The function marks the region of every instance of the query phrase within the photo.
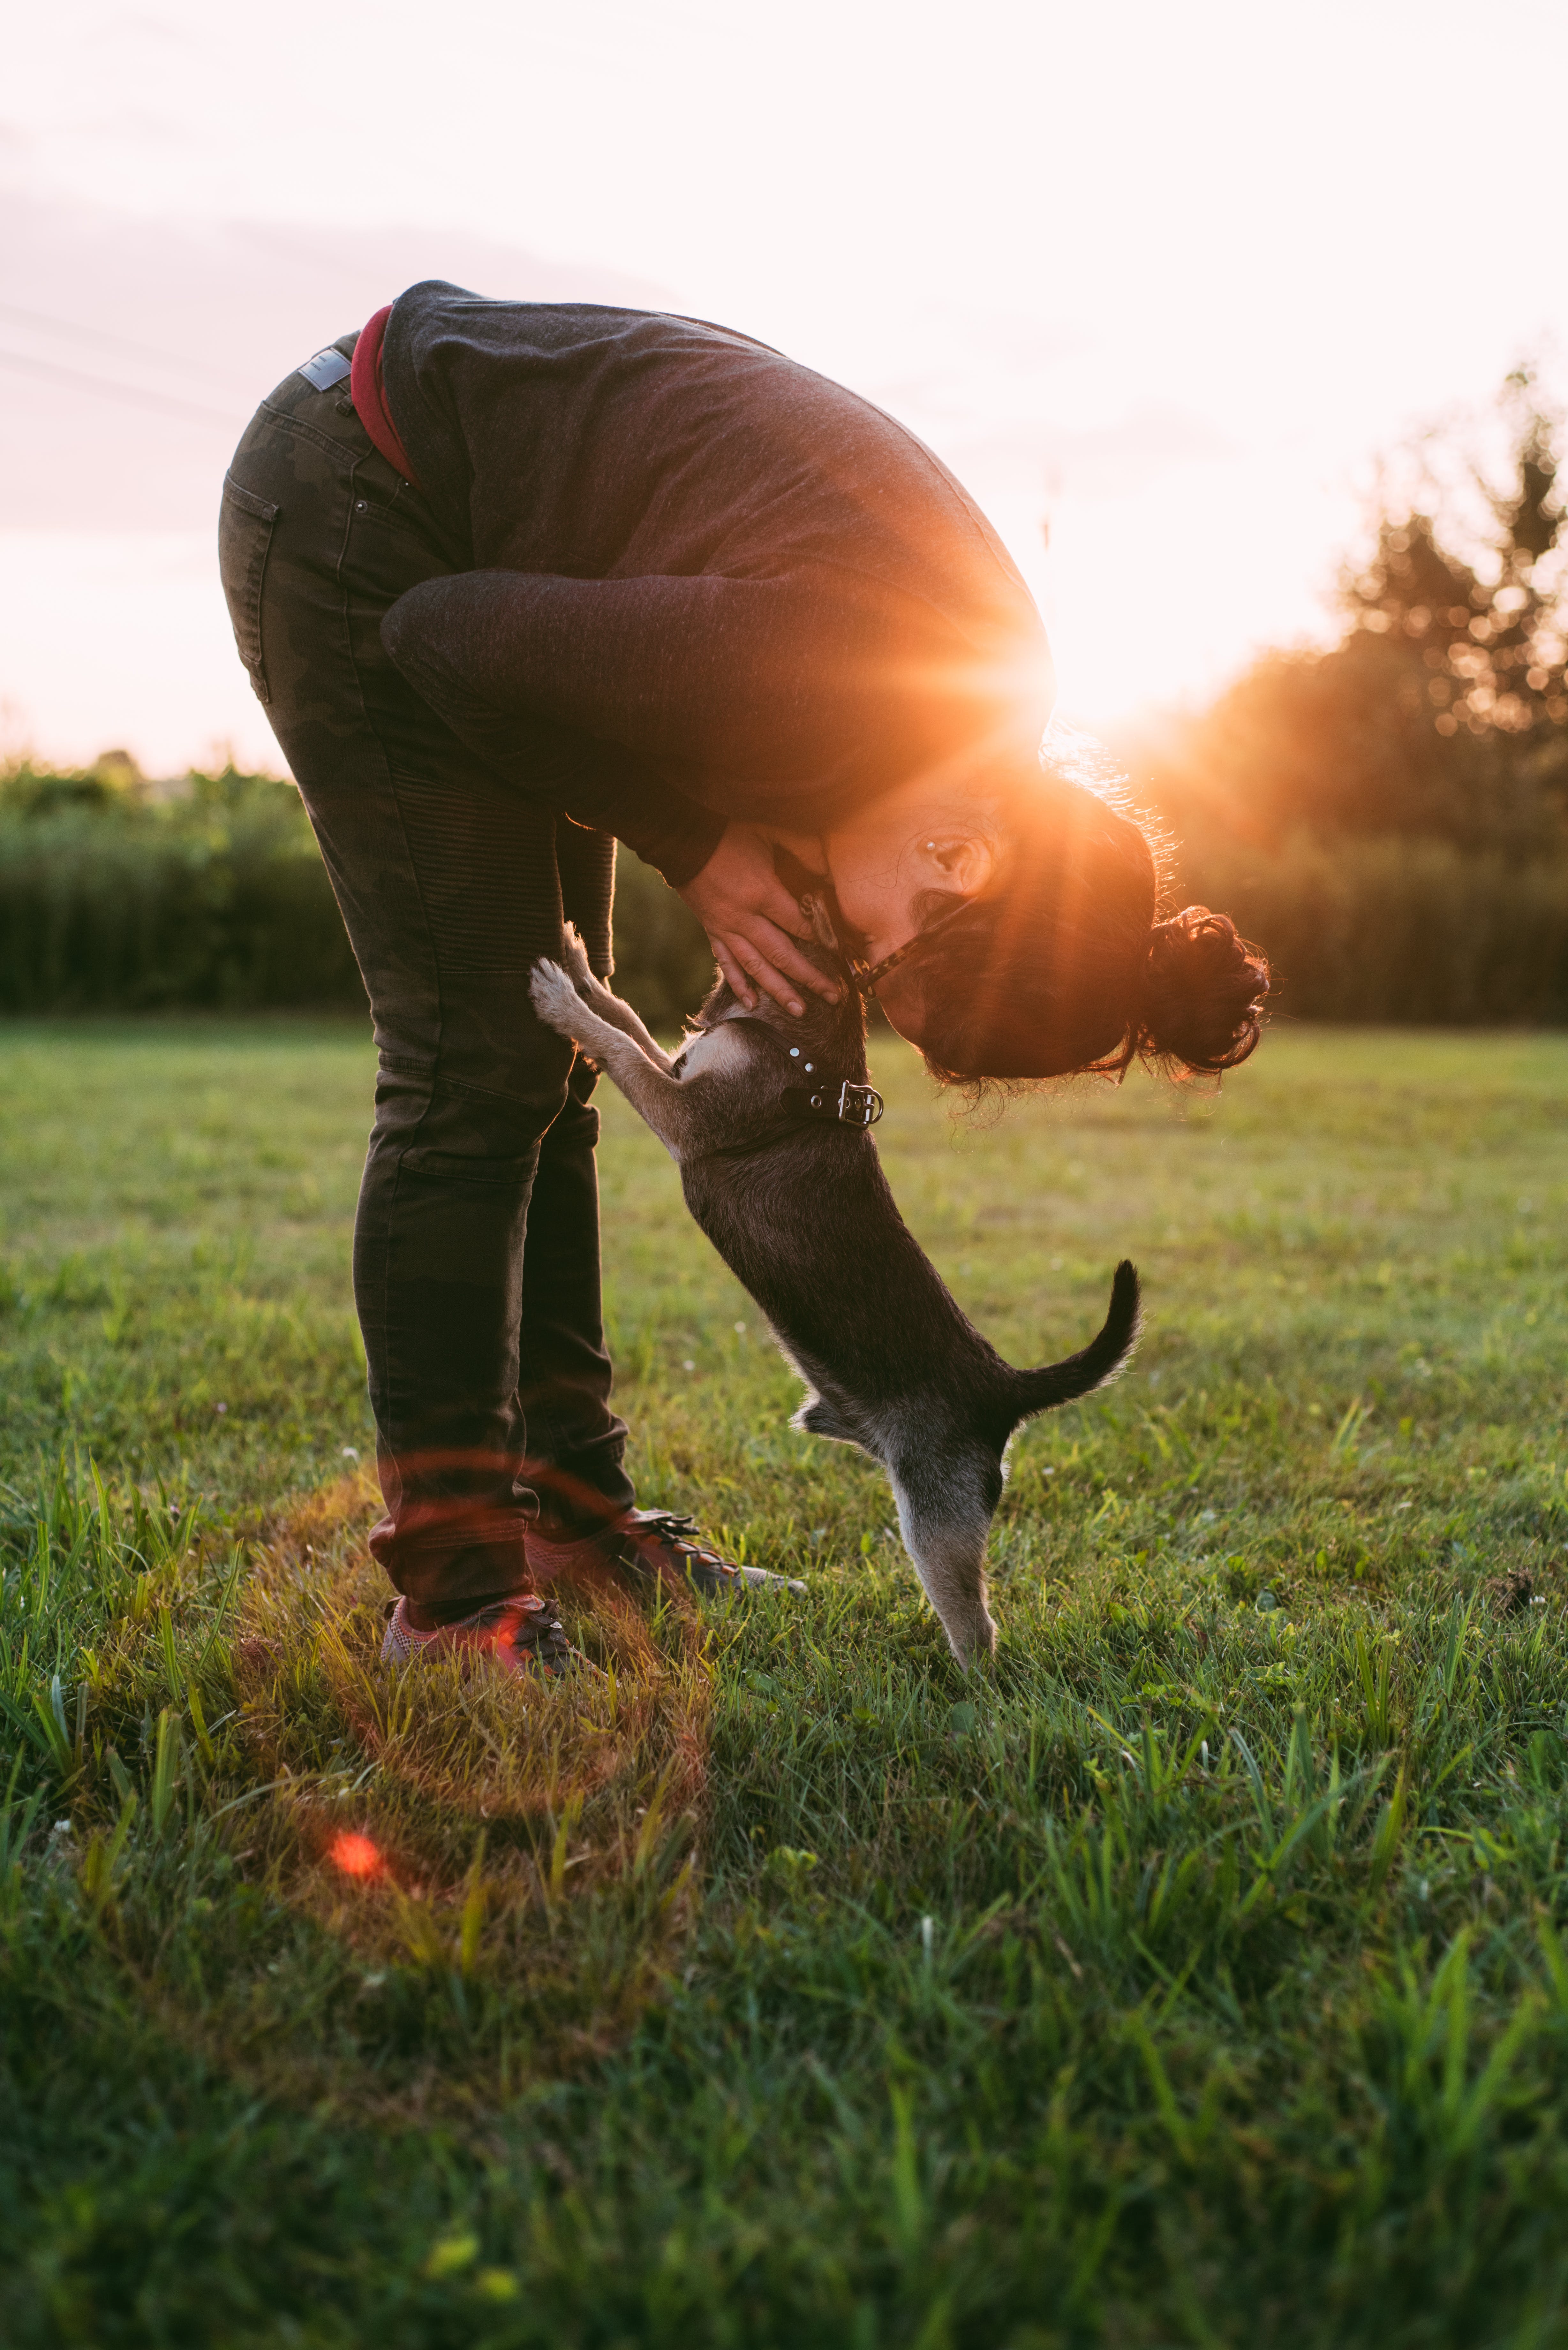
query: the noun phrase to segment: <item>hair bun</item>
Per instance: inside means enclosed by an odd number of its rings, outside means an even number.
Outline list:
[[[1259,1041],[1270,981],[1269,964],[1261,953],[1241,940],[1230,918],[1196,905],[1153,927],[1137,1018],[1143,1053],[1181,1063],[1197,1073],[1218,1073],[1247,1059]]]

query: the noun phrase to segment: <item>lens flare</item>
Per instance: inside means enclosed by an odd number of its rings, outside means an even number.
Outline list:
[[[386,1874],[386,1864],[379,1848],[371,1838],[359,1832],[345,1831],[337,1835],[329,1846],[327,1857],[337,1869],[351,1878],[366,1881]]]

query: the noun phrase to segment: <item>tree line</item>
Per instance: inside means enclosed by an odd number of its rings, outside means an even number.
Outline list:
[[[1561,479],[1563,423],[1528,367],[1506,379],[1491,425],[1505,455],[1493,471],[1465,460],[1465,427],[1406,448],[1386,468],[1366,552],[1345,564],[1338,582],[1339,636],[1328,648],[1268,651],[1199,716],[1147,729],[1121,745],[1138,789],[1180,842],[1178,896],[1221,905],[1270,950],[1282,970],[1281,1006],[1310,1017],[1455,1020],[1568,1019],[1568,565]]]
[[[1275,962],[1282,1014],[1330,1019],[1449,1023],[1568,1022],[1568,549],[1561,481],[1563,423],[1527,367],[1505,381],[1492,424],[1504,458],[1491,470],[1463,462],[1463,433],[1432,436],[1390,463],[1362,556],[1346,562],[1338,587],[1340,632],[1327,648],[1267,652],[1199,715],[1147,729],[1119,744],[1137,792],[1178,841],[1175,902],[1206,901],[1231,914]],[[291,785],[228,772],[150,791],[123,754],[108,754],[92,770],[64,775],[22,764],[0,775],[0,1012],[362,1007],[364,995],[302,807]],[[655,1024],[673,1025],[701,999],[711,970],[701,930],[657,875],[623,852],[617,899],[617,960],[624,990]]]

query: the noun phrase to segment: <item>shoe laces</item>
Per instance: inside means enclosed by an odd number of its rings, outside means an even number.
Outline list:
[[[701,1561],[707,1566],[725,1575],[733,1575],[739,1571],[699,1538],[698,1523],[692,1515],[666,1512],[641,1513],[627,1529],[634,1541],[649,1537],[680,1557],[690,1556]]]
[[[532,1651],[543,1666],[562,1665],[573,1655],[570,1640],[556,1611],[547,1601],[535,1597],[506,1600],[477,1612],[472,1622],[483,1626],[511,1621],[511,1646]]]
[[[515,1650],[531,1652],[544,1671],[564,1668],[575,1652],[558,1614],[550,1603],[533,1595],[523,1595],[493,1603],[449,1626],[420,1631],[407,1621],[405,1603],[400,1600],[389,1614],[382,1657],[403,1666],[422,1650],[441,1643],[444,1635],[510,1627],[509,1645]]]

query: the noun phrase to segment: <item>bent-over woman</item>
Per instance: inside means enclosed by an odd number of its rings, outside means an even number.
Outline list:
[[[691,1520],[637,1507],[602,1329],[593,1069],[534,1014],[527,977],[572,920],[607,976],[617,839],[657,868],[703,922],[722,972],[747,1002],[834,987],[797,948],[804,920],[776,867],[819,876],[890,1021],[944,1079],[1026,1078],[1124,1066],[1139,1053],[1212,1072],[1239,1063],[1256,1044],[1268,972],[1224,918],[1197,908],[1161,921],[1155,854],[1130,817],[1041,757],[1054,693],[1048,644],[1029,592],[988,521],[930,452],[877,408],[742,334],[673,315],[488,300],[427,281],[284,379],[244,432],[223,491],[222,574],[239,650],[310,815],[369,995],[379,1054],[375,1118],[356,1221],[354,1271],[386,1511],[369,1540],[398,1593],[389,1654],[485,1648],[511,1669],[555,1674],[569,1655],[547,1583],[584,1550],[633,1576],[673,1568],[709,1591],[769,1579],[720,1557]]]

